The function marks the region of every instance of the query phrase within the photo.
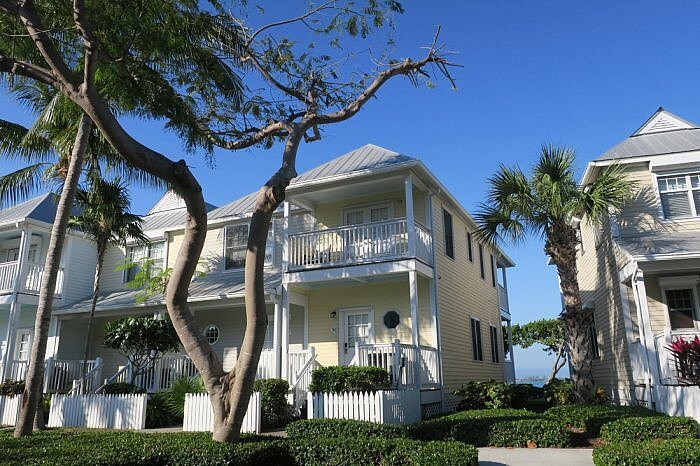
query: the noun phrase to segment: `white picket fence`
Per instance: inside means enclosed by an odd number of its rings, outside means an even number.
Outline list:
[[[200,394],[186,394],[184,412],[183,431],[196,432],[211,432],[213,429],[213,413],[208,394],[202,393]],[[241,432],[254,433],[260,433],[261,429],[261,397],[260,392],[254,392],[251,396],[241,429]]]
[[[349,419],[367,421],[376,423],[397,424],[410,424],[421,420],[420,390],[386,390],[374,392],[318,393],[308,395],[308,419],[330,418],[339,419]]]
[[[103,428],[125,430],[142,430],[145,426],[147,398],[147,394],[113,395],[89,394],[85,395],[52,395],[48,427],[74,427]]]
[[[17,395],[12,397],[8,396],[0,396],[0,425],[5,425],[14,426],[17,420],[22,402],[22,395]]]

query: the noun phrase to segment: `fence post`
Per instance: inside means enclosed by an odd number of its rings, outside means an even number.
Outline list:
[[[44,382],[43,393],[48,393],[51,383],[53,377],[54,369],[54,358],[50,356],[45,362],[45,371]]]
[[[98,382],[101,378],[102,372],[103,360],[102,358],[98,356],[95,360],[95,373],[93,377],[92,376],[92,380],[95,380],[95,385],[96,385],[100,382]],[[89,390],[92,394],[97,388],[97,386],[89,386]]]
[[[399,339],[395,339],[393,345],[393,360],[392,365],[394,381],[397,388],[401,385],[401,374],[402,370],[401,363],[401,345]]]

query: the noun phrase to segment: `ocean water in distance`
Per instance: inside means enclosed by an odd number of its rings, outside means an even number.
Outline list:
[[[520,384],[530,384],[536,387],[543,387],[545,384],[546,380],[544,379],[539,379],[525,378],[523,379],[516,379],[515,383]]]

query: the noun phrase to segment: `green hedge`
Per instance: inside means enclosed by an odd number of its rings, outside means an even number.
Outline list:
[[[299,465],[312,466],[371,465],[413,465],[417,466],[430,465],[476,466],[478,462],[478,452],[475,447],[457,442],[421,442],[407,439],[359,438],[317,438],[313,440],[297,441],[290,441],[290,447],[293,456]]]
[[[668,439],[679,438],[697,438],[698,434],[698,424],[693,418],[687,417],[633,417],[621,419],[604,425],[601,429],[601,437],[607,441],[638,441]]]
[[[670,440],[637,442],[613,442],[596,447],[593,452],[593,461],[596,466],[638,466],[657,465],[680,466],[700,464],[700,439],[671,439]]]
[[[277,464],[282,465],[295,464],[285,441],[261,437],[245,436],[241,442],[236,444],[223,444],[212,441],[209,433],[181,433],[151,434],[131,432],[99,431],[89,431],[63,429],[36,432],[31,436],[13,440],[10,431],[0,432],[0,454],[3,464],[14,465],[92,465],[113,466],[127,464],[134,466],[159,465],[218,465],[222,464],[239,465]]]
[[[661,416],[663,415],[642,407],[609,405],[601,406],[589,406],[569,405],[567,406],[556,406],[545,411],[545,415],[556,420],[562,421],[571,427],[584,430],[588,436],[596,437],[599,435],[601,427],[606,424],[623,418],[636,417]]]
[[[566,428],[565,424],[542,416],[526,410],[508,409],[489,409],[464,411],[447,416],[423,422],[411,428],[413,437],[426,440],[448,439],[461,441],[478,447],[493,446],[526,447],[531,442],[540,447],[568,447],[571,443],[571,434]]]
[[[353,464],[372,465],[422,465],[443,464],[473,466],[477,465],[477,451],[474,447],[457,442],[420,442],[407,439],[355,438],[321,438],[310,440],[289,440],[257,436],[244,436],[241,442],[234,444],[213,443],[208,433],[182,433],[150,434],[131,432],[99,431],[86,431],[63,429],[37,432],[28,437],[13,439],[10,431],[0,432],[0,462],[10,465],[92,465],[113,466],[126,464],[134,466],[149,465],[264,465],[344,465]]]
[[[261,392],[262,428],[269,429],[283,427],[289,422],[290,414],[290,410],[287,401],[287,395],[289,391],[289,383],[283,379],[257,379],[254,384],[254,392]]]
[[[336,393],[354,391],[372,392],[383,389],[389,388],[390,382],[389,372],[384,369],[376,367],[356,366],[329,366],[314,370],[312,374],[312,380],[308,390],[313,393]]]
[[[288,425],[286,429],[288,436],[292,439],[311,440],[321,438],[342,438],[346,439],[366,437],[371,438],[379,437],[384,438],[393,438],[408,437],[408,432],[407,428],[395,425],[379,424],[364,421],[333,419],[313,419],[311,420],[303,420],[294,422]]]

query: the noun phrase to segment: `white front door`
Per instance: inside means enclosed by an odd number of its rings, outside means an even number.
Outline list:
[[[15,380],[24,380],[25,378],[28,367],[31,349],[32,331],[31,329],[18,329],[16,332],[14,359],[14,363],[12,365],[12,375]]]
[[[355,355],[355,347],[356,343],[359,345],[371,344],[374,340],[373,323],[373,315],[372,310],[368,308],[362,309],[340,310],[340,345],[339,364],[344,365],[349,365],[352,361]]]

